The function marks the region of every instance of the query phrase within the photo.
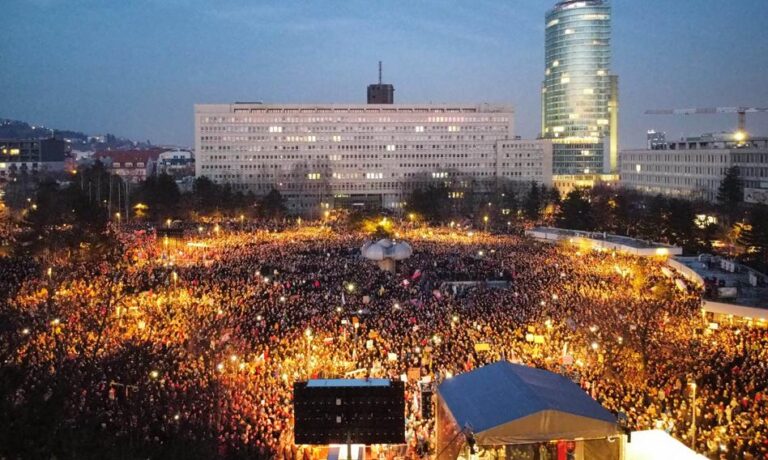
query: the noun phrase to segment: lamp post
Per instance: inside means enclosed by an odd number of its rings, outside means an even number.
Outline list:
[[[695,451],[696,445],[696,393],[697,385],[695,382],[691,382],[690,385],[692,390],[691,403],[692,416],[691,435],[691,448]]]
[[[489,216],[487,215],[486,214],[483,218],[484,224],[484,228],[487,233],[488,228]]]

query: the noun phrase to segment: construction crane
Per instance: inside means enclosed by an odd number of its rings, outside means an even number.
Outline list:
[[[725,114],[738,114],[738,126],[734,136],[737,142],[743,142],[747,140],[748,136],[746,129],[746,113],[763,113],[768,112],[768,108],[742,107],[717,107],[715,108],[704,108],[672,109],[648,110],[644,113],[647,115],[702,115]]]

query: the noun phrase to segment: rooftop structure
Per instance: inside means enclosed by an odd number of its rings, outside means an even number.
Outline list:
[[[703,255],[696,257],[676,257],[674,260],[691,270],[701,279],[696,282],[704,287],[704,298],[709,301],[746,307],[765,309],[763,314],[768,318],[768,276],[745,266],[723,258]]]
[[[613,250],[630,253],[639,256],[669,256],[682,254],[682,248],[655,242],[598,232],[592,232],[546,227],[537,227],[525,232],[529,236],[544,241],[561,241],[566,240],[573,244],[586,245],[593,249],[600,250]]]

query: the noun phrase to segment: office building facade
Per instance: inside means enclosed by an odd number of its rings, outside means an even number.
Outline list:
[[[553,171],[555,175],[602,174],[605,170],[616,171],[618,166],[618,78],[610,73],[611,57],[611,9],[609,4],[602,0],[567,0],[559,2],[546,16],[545,77],[542,89],[542,120],[541,137],[553,140],[554,148]]]
[[[625,187],[629,187],[651,194],[660,194],[715,201],[721,181],[730,167],[737,166],[746,192],[758,195],[761,190],[768,191],[768,138],[753,138],[746,142],[737,141],[732,133],[721,135],[709,135],[666,143],[666,149],[625,150],[621,153],[620,184]]]
[[[312,215],[323,209],[339,206],[366,206],[397,210],[402,208],[413,190],[436,184],[445,184],[457,190],[455,196],[460,196],[462,188],[488,194],[505,181],[551,183],[547,156],[551,157],[551,144],[547,141],[519,141],[514,137],[514,111],[507,106],[427,105],[272,105],[237,103],[229,105],[195,105],[196,175],[208,177],[218,183],[230,183],[235,189],[263,195],[275,188],[287,199],[290,212]]]
[[[45,172],[55,172],[64,170],[68,152],[68,146],[65,141],[55,138],[45,139],[0,139],[0,178],[12,177],[21,174],[35,174]]]

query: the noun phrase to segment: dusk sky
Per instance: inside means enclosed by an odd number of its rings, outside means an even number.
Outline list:
[[[534,138],[539,131],[540,109],[539,89],[544,69],[544,14],[556,0],[347,0],[281,1],[183,0],[1,0],[3,26],[0,30],[0,116],[56,127],[95,133],[109,132],[137,140],[149,139],[155,143],[193,144],[193,104],[259,100],[277,103],[364,103],[366,85],[377,80],[377,60],[384,60],[384,82],[395,84],[396,103],[480,102],[505,103],[515,106],[517,134]],[[613,0],[613,72],[620,76],[621,147],[644,146],[645,131],[651,127],[669,132],[668,137],[734,129],[737,115],[685,117],[654,117],[643,115],[644,109],[747,105],[768,107],[768,0]],[[748,130],[754,135],[768,135],[768,113],[748,117]]]

